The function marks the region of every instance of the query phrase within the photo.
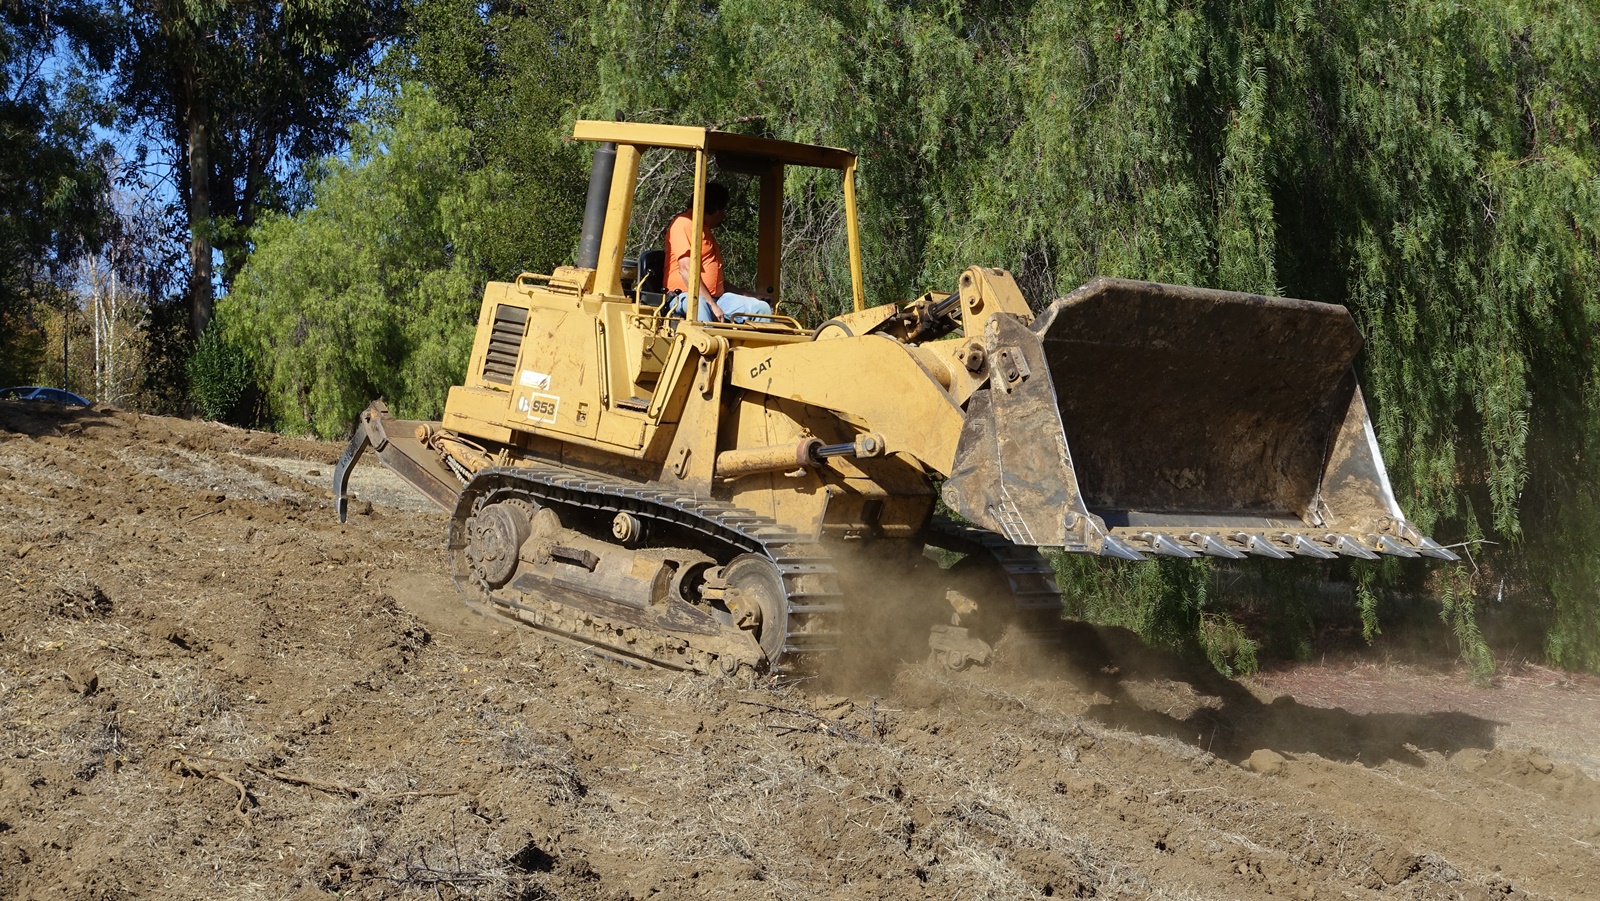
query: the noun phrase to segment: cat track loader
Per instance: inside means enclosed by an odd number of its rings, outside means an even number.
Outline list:
[[[1408,522],[1392,492],[1352,364],[1362,339],[1342,306],[1118,279],[1097,278],[1035,313],[1005,270],[975,266],[953,275],[950,287],[904,303],[865,304],[854,184],[857,158],[848,151],[692,127],[581,121],[574,138],[597,144],[577,265],[487,285],[464,383],[450,391],[441,422],[399,421],[378,401],[362,414],[333,478],[342,520],[351,465],[367,449],[449,514],[450,573],[470,605],[625,661],[696,672],[769,669],[837,648],[845,630],[907,631],[918,617],[869,615],[892,588],[926,595],[921,637],[939,661],[957,669],[990,659],[997,620],[1039,636],[1061,622],[1061,597],[1042,547],[1136,561],[1149,557],[1455,557]],[[703,229],[709,166],[760,181],[755,282],[773,298],[775,313],[731,323],[668,315],[656,277],[626,257],[635,195],[642,153],[656,147],[693,156],[692,232]],[[799,165],[839,172],[853,291],[848,312],[810,328],[784,313],[780,266],[785,170]],[[929,545],[967,556],[948,572],[927,563]],[[689,296],[699,295],[700,247],[691,250]],[[935,515],[940,500],[958,519]]]

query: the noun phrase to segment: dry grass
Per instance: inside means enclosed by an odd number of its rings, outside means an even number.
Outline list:
[[[1490,693],[1451,687],[1449,676],[1388,666],[1312,672],[1299,699],[1317,705],[1321,688],[1352,712],[1323,720],[1359,732],[1400,726],[1412,749],[1374,761],[1292,748],[1279,776],[1255,775],[1207,752],[1190,728],[1215,722],[1241,742],[1320,716],[1314,708],[1283,717],[1270,703],[1278,673],[1262,677],[1259,701],[1171,676],[1075,681],[1056,665],[952,674],[917,664],[844,698],[815,680],[705,679],[625,669],[573,650],[461,619],[456,597],[389,577],[438,565],[440,520],[380,509],[340,527],[325,517],[325,462],[291,476],[280,464],[207,452],[256,435],[207,436],[203,424],[146,421],[135,440],[114,423],[64,443],[0,436],[0,466],[27,466],[0,480],[0,823],[0,897],[311,898],[900,898],[1204,898],[1447,896],[1511,887],[1537,897],[1580,897],[1600,867],[1589,781],[1547,760],[1477,744],[1429,748],[1404,727],[1439,710],[1507,698],[1545,703],[1526,718],[1499,717],[1498,746],[1564,727],[1596,728],[1595,686],[1535,668],[1510,668]],[[1399,886],[1367,887],[1379,871],[1406,874]],[[1375,854],[1404,846],[1404,867]],[[198,499],[216,481],[227,503]]]

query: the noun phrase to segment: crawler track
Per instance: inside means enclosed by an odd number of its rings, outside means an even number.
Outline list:
[[[998,628],[1014,624],[1028,640],[1041,643],[1055,642],[1059,637],[1062,627],[1062,597],[1052,564],[1037,548],[1015,545],[998,535],[944,518],[936,518],[928,528],[927,541],[935,546],[969,554],[979,566],[992,566],[993,588],[1003,588],[1009,596],[1009,608],[999,599],[992,596],[976,599],[985,603],[984,616]]]
[[[686,609],[682,629],[661,628],[662,618],[600,596],[554,599],[519,590],[516,577],[495,589],[472,577],[464,562],[465,524],[476,508],[488,501],[519,500],[558,511],[564,522],[596,539],[611,540],[601,526],[619,513],[631,514],[644,524],[647,548],[691,548],[723,564],[744,553],[766,556],[780,572],[787,603],[786,637],[780,657],[768,665],[795,667],[806,657],[836,650],[839,636],[836,617],[843,610],[835,571],[827,551],[815,540],[767,518],[736,506],[656,487],[536,464],[484,470],[463,489],[451,525],[450,549],[453,577],[468,603],[484,611],[527,625],[558,639],[580,644],[625,661],[669,669],[708,673],[731,668],[720,650],[731,625],[712,626],[711,615]]]

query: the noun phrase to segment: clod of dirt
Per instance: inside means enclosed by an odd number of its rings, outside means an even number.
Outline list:
[[[194,650],[200,644],[187,628],[178,627],[166,631],[160,636],[165,640],[180,649],[186,651]]]
[[[1251,754],[1246,762],[1246,767],[1259,774],[1270,776],[1279,774],[1287,760],[1284,756],[1269,749],[1258,749]]]
[[[542,849],[534,841],[530,841],[508,859],[508,864],[525,874],[542,873],[550,873],[556,866],[556,857]]]
[[[848,698],[836,696],[824,696],[816,700],[816,712],[818,716],[825,717],[835,720],[842,720],[855,711],[855,704]]]
[[[82,696],[87,697],[97,692],[99,688],[99,675],[93,668],[83,664],[79,664],[68,669],[65,676],[70,688],[76,693]]]
[[[1396,885],[1419,871],[1423,862],[1420,856],[1404,851],[1386,848],[1375,852],[1370,866],[1373,871],[1374,879],[1368,881],[1368,887],[1376,889],[1389,885]]]
[[[51,612],[56,615],[79,620],[104,618],[112,612],[113,603],[98,586],[80,577],[66,581],[58,587],[50,606]]]
[[[562,858],[555,871],[560,876],[568,883],[586,883],[598,881],[599,877],[588,860],[580,856],[570,856]]]

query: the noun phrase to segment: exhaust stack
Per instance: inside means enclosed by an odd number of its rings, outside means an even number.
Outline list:
[[[617,150],[615,143],[606,142],[600,144],[594,151],[577,259],[577,267],[593,269],[598,267],[600,250]]]

